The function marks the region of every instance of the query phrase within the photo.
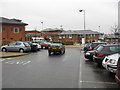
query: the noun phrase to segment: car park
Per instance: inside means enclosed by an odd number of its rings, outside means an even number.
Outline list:
[[[110,44],[106,45],[101,45],[97,50],[97,52],[96,50],[93,56],[93,57],[94,63],[95,61],[98,65],[102,65],[102,62],[105,57],[106,56],[120,52],[120,44]]]
[[[48,47],[49,47],[51,43],[47,42],[42,42],[38,44],[42,45],[41,46],[41,49],[46,48],[44,49],[48,49]]]
[[[26,42],[22,42],[18,41],[19,42],[13,42],[3,46],[1,46],[1,50],[4,52],[9,51],[18,51],[22,53],[27,51],[31,51],[31,49],[30,45]]]
[[[120,56],[117,63],[117,68],[115,78],[119,88],[120,86]]]
[[[64,54],[65,52],[65,46],[61,44],[55,43],[54,43],[50,45],[48,49],[49,56],[50,55],[53,53],[54,54],[59,53],[60,54]]]
[[[120,56],[120,53],[116,53],[116,54],[109,55],[105,57],[102,63],[103,67],[107,70],[113,73],[116,73],[117,67],[117,63]]]

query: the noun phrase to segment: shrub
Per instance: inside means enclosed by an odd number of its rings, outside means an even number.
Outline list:
[[[5,40],[0,41],[3,43],[0,43],[0,46],[8,44],[12,42],[13,42],[13,40],[7,39]]]

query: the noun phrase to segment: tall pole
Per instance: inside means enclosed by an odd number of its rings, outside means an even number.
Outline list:
[[[79,10],[79,12],[83,12],[84,20],[84,42],[85,40],[84,44],[86,41],[86,34],[85,33],[86,27],[85,14],[85,10]]]
[[[42,26],[42,31],[43,29],[43,22],[41,22]]]

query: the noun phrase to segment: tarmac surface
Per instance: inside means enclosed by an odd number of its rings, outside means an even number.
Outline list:
[[[66,48],[66,53],[63,55],[53,55],[49,56],[48,53],[49,52],[45,49],[42,50],[35,53],[29,54],[31,55],[26,55],[21,57],[17,57],[9,59],[4,59],[2,62],[2,83],[3,88],[117,88],[114,74],[112,74],[107,71],[103,68],[99,67],[97,67],[95,63],[85,59],[83,53],[80,49],[81,48]]]
[[[14,52],[0,52],[0,58],[4,58],[15,57],[22,56],[30,54],[31,53],[26,53]],[[65,45],[66,48],[83,48],[83,45]]]

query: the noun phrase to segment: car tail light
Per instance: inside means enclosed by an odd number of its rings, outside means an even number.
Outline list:
[[[60,49],[62,48],[57,48]]]
[[[49,50],[51,47],[48,47]]]
[[[103,56],[105,54],[101,53],[97,53],[97,56]]]
[[[27,47],[25,44],[24,47]]]

